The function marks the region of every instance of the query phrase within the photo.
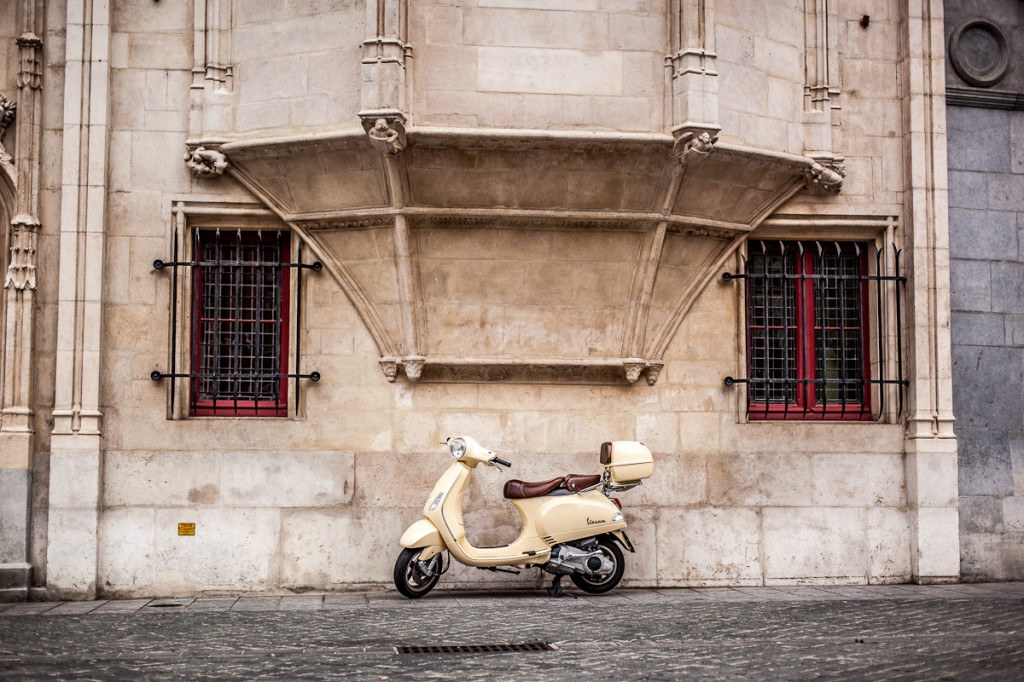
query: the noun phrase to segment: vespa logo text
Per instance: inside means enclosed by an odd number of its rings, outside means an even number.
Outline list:
[[[607,521],[603,520],[592,520],[592,519],[588,517],[587,520],[587,524],[590,525],[598,525],[607,523]]]

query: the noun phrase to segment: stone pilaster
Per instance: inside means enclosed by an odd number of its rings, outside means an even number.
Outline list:
[[[406,0],[366,0],[366,19],[367,35],[363,45],[361,73],[362,82],[360,115],[364,120],[372,116],[375,120],[382,115],[400,115],[405,111],[406,93],[406,62],[412,55],[412,48],[408,44],[408,9]]]
[[[5,129],[14,121],[16,137],[14,163],[16,194],[14,205],[1,213],[10,218],[9,248],[10,256],[3,287],[4,323],[2,402],[0,406],[0,601],[27,599],[32,570],[30,559],[31,500],[34,440],[34,353],[33,332],[35,324],[36,250],[39,221],[40,150],[41,144],[42,41],[36,34],[36,21],[39,9],[35,0],[22,0],[18,6],[19,36],[16,41],[19,59],[17,109],[16,118],[12,107],[5,111]],[[0,144],[0,151],[9,164],[11,159]]]
[[[192,81],[190,89],[189,141],[194,142],[216,139],[232,128],[234,67],[232,59],[232,40],[233,0],[194,0],[194,31]]]
[[[670,54],[666,56],[666,67],[670,70],[671,82],[671,119],[672,131],[677,136],[684,132],[700,133],[707,132],[712,138],[719,131],[717,54],[716,49],[714,0],[672,0],[669,4]]]
[[[802,116],[805,154],[826,167],[841,163],[842,158],[835,155],[836,146],[834,136],[838,134],[838,121],[834,120],[840,108],[839,101],[840,91],[838,87],[839,58],[837,46],[838,31],[837,0],[804,0],[805,9],[804,90],[803,112]]]
[[[953,431],[948,222],[947,209],[947,157],[945,133],[943,8],[941,0],[909,0],[904,6],[902,68],[905,82],[903,107],[905,112],[904,155],[908,185],[905,195],[906,237],[913,256],[908,259],[907,354],[910,381],[906,447],[907,494],[911,525],[912,575],[917,582],[946,582],[959,580],[959,529],[957,487],[957,444]]]
[[[54,423],[51,440],[47,591],[51,597],[88,599],[96,596],[97,545],[102,461],[100,395],[100,362],[104,237],[106,217],[110,33],[110,4],[88,0],[70,0],[67,4],[67,44],[64,99],[63,159],[64,169],[61,191],[60,268],[58,299]]]

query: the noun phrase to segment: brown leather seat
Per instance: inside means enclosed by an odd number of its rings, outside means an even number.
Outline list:
[[[571,474],[565,477],[565,488],[571,492],[576,492],[599,484],[602,480],[602,476],[598,474],[592,475],[583,475]]]
[[[544,482],[527,482],[513,479],[506,482],[503,492],[506,499],[523,499],[537,497],[546,495],[560,486],[564,482],[564,477],[560,477]]]

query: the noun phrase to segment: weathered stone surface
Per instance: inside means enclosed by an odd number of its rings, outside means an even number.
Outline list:
[[[764,509],[765,575],[766,583],[771,584],[791,580],[827,580],[845,582],[864,582],[868,571],[868,546],[863,532],[865,510],[820,507],[794,509],[772,508]]]
[[[293,510],[283,513],[281,520],[281,585],[290,588],[322,588],[326,586],[338,587],[360,582],[387,583],[400,548],[397,541],[405,527],[397,510],[384,510],[370,517],[356,510],[349,509],[341,510],[326,509],[322,510]]]
[[[957,433],[963,441],[959,451],[959,487],[961,495],[992,495],[1001,496],[1009,494],[1013,491],[1013,483],[1009,442],[1005,432],[996,430],[960,428]]]
[[[0,469],[0,563],[25,562],[27,557],[29,524],[29,504],[31,472],[23,469]]]
[[[763,584],[762,559],[760,554],[761,522],[760,513],[751,509],[721,508],[699,509],[680,509],[664,508],[658,514],[658,560],[659,584],[666,586],[731,584],[736,585]]]
[[[1004,211],[993,211],[951,207],[949,211],[950,237],[950,248],[959,258],[985,260],[1001,260],[1018,252],[1017,221],[1015,213]]]
[[[950,167],[965,171],[1008,172],[1010,168],[1010,141],[1009,112],[1000,110],[952,107],[947,109],[947,128],[951,138],[974,139],[974,144],[952,144],[948,146]]]
[[[954,407],[960,415],[958,422],[963,428],[1015,430],[1020,428],[1022,417],[1022,359],[1020,354],[998,347],[977,347],[960,345],[953,349],[953,368],[958,377],[958,390],[954,398]]]
[[[993,495],[961,495],[959,501],[961,532],[965,534],[994,532],[999,533],[1005,531],[1003,509],[1003,500]]]
[[[450,462],[439,441],[467,432],[515,463],[512,475],[526,479],[601,471],[596,455],[603,440],[640,438],[655,451],[655,475],[622,497],[638,553],[627,558],[629,585],[908,581],[921,540],[908,510],[920,504],[950,507],[956,473],[947,463],[907,480],[905,423],[889,414],[879,423],[749,423],[741,390],[723,386],[724,376],[743,376],[747,348],[743,282],[720,283],[721,273],[741,270],[746,237],[896,241],[908,281],[905,371],[916,382],[904,414],[945,415],[946,388],[944,174],[931,164],[946,148],[936,84],[922,83],[917,67],[942,58],[935,25],[919,23],[919,3],[674,2],[638,0],[349,1],[139,3],[90,4],[100,21],[71,15],[53,2],[31,16],[43,41],[40,108],[31,116],[14,31],[23,25],[14,4],[1,10],[0,33],[12,47],[0,56],[0,92],[18,100],[18,118],[0,144],[17,155],[40,139],[38,157],[17,157],[17,192],[0,178],[0,217],[8,222],[34,196],[40,221],[35,298],[0,315],[6,322],[32,318],[33,440],[0,462],[47,462],[34,471],[33,574],[58,596],[296,589],[387,584],[398,534],[418,516],[432,484]],[[152,381],[150,372],[193,372],[194,287],[190,265],[153,270],[153,259],[190,261],[193,230],[292,230],[292,255],[325,263],[324,273],[290,270],[287,373],[319,371],[321,382],[288,380],[289,415],[273,419],[188,417],[189,376]],[[981,431],[1013,427],[1020,380],[998,337],[1017,343],[1018,291],[1020,129],[1006,115],[952,115],[950,151],[963,168],[948,184],[971,195],[953,202],[954,308],[994,316],[953,322],[956,341],[974,344],[958,368],[982,367],[967,384],[960,427]],[[519,521],[499,490],[507,477],[484,469],[469,487],[466,516],[474,542],[503,543],[513,538]],[[1022,483],[1013,466],[970,465],[967,489],[977,498]],[[841,193],[810,194],[811,154],[846,169]],[[452,584],[532,586],[536,575],[504,577],[455,566]],[[194,177],[181,161],[199,146],[226,158],[224,175]],[[678,138],[721,128],[709,151],[672,152]],[[378,116],[395,136],[380,145],[366,136]],[[872,375],[877,334],[896,340],[871,317]],[[178,522],[197,523],[196,537],[176,536]],[[4,516],[0,548],[15,528]]]
[[[910,532],[907,513],[904,508],[874,507],[867,510],[868,533],[867,538],[867,550],[869,555],[868,582],[874,584],[909,581],[913,573],[910,556],[893,550],[910,542]]]
[[[982,260],[967,260],[959,259],[951,262],[951,308],[956,311],[971,311],[984,312],[992,310],[993,288],[990,262]],[[965,328],[973,326],[961,320],[963,315],[956,315],[953,319],[953,334],[968,332]],[[965,342],[954,338],[954,345]],[[976,345],[999,345],[997,344],[980,343]],[[958,331],[958,324],[964,331]]]

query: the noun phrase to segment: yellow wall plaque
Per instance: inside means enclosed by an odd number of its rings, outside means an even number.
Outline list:
[[[196,523],[178,523],[178,536],[195,536],[196,527]]]

